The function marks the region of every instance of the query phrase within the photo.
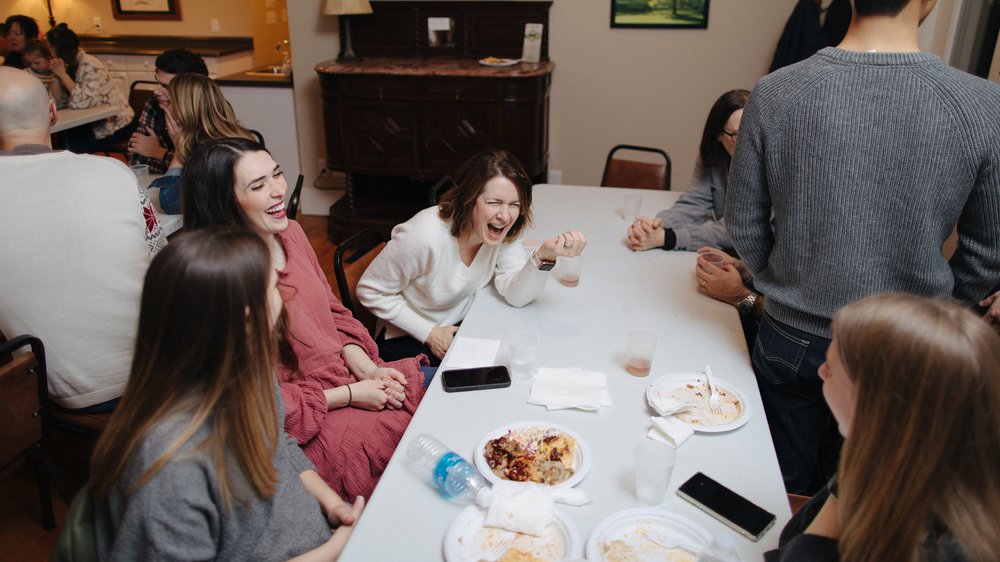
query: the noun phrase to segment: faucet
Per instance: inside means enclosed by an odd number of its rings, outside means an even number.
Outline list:
[[[288,75],[291,71],[291,65],[290,44],[288,39],[283,39],[276,44],[275,51],[283,54],[281,66],[281,72]]]

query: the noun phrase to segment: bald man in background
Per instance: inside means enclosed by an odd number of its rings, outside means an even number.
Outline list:
[[[4,264],[0,279],[0,331],[8,338],[27,333],[41,338],[46,348],[50,398],[61,407],[93,413],[111,411],[124,390],[132,359],[142,283],[150,259],[166,243],[155,213],[130,170],[118,160],[51,149],[50,128],[57,120],[57,112],[41,82],[24,71],[0,66],[0,201],[0,263]]]

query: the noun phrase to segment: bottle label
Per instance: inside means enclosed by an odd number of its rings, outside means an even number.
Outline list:
[[[454,452],[449,451],[440,458],[434,469],[434,480],[438,490],[444,493],[445,489],[445,482],[448,478],[452,467],[465,461],[463,458]]]

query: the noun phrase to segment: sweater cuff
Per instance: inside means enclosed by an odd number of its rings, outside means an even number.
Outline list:
[[[663,248],[665,250],[672,250],[676,247],[677,241],[677,236],[674,230],[670,228],[666,228],[665,232]]]

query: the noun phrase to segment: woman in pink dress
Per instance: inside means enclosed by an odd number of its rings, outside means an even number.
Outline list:
[[[190,230],[225,225],[251,229],[264,239],[271,251],[272,265],[277,271],[286,316],[283,360],[278,372],[281,393],[285,406],[285,430],[297,440],[322,477],[343,497],[370,496],[425,391],[420,367],[428,363],[424,355],[387,363],[379,359],[377,346],[364,326],[334,297],[325,275],[301,227],[286,217],[284,197],[288,188],[280,168],[262,145],[246,139],[222,139],[201,145],[187,161],[182,184],[184,227]]]

